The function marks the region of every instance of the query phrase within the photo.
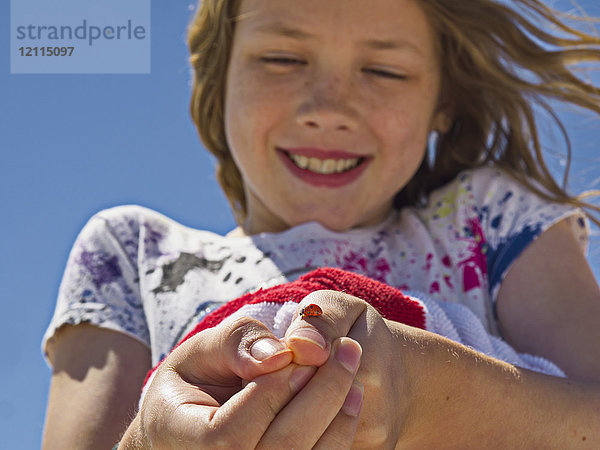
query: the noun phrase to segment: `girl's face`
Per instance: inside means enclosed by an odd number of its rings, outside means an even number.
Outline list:
[[[247,204],[246,232],[280,231],[304,222],[317,221],[329,229],[338,231],[379,223],[389,214],[395,194],[412,178],[425,154],[428,136],[432,130],[446,131],[449,125],[448,117],[438,109],[440,71],[434,33],[424,13],[413,0],[242,0],[230,58],[225,95],[225,131],[232,154],[243,175]]]

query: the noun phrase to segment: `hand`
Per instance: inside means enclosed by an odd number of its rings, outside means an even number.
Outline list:
[[[218,326],[201,332],[178,347],[163,361],[149,387],[140,412],[130,428],[134,428],[130,436],[137,436],[143,447],[162,448],[190,448],[215,447],[238,448],[280,448],[284,447],[305,448],[349,448],[356,429],[362,396],[362,386],[353,382],[360,358],[360,346],[349,338],[334,340],[330,359],[323,360],[320,368],[291,364],[292,353],[259,322],[248,317],[224,322]],[[242,380],[253,380],[244,386]],[[121,446],[127,447],[125,438]]]
[[[341,336],[348,336],[360,343],[363,350],[362,362],[356,378],[364,385],[365,395],[358,429],[353,446],[373,448],[378,447],[390,448],[394,447],[401,433],[412,402],[416,373],[408,362],[410,355],[403,349],[408,346],[401,344],[406,336],[401,324],[385,320],[378,312],[365,301],[344,293],[333,291],[318,291],[310,294],[299,305],[298,310],[311,303],[319,304],[324,313],[317,317],[296,317],[286,332],[285,341],[289,348],[293,350],[295,363],[305,365],[319,365],[328,359],[332,341]]]
[[[498,448],[570,448],[587,444],[591,448],[600,448],[600,429],[598,425],[598,406],[600,402],[600,388],[599,384],[558,378],[519,368],[427,331],[383,319],[373,308],[361,299],[336,291],[318,291],[305,296],[297,310],[311,303],[319,305],[324,313],[320,317],[294,318],[283,341],[294,351],[294,362],[302,364],[317,364],[326,358],[338,336],[346,335],[358,341],[364,350],[357,377],[364,385],[364,402],[353,446],[364,448],[393,448],[398,446],[414,448],[479,448],[483,446]]]

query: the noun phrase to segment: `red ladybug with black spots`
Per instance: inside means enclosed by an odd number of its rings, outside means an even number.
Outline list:
[[[300,314],[303,318],[306,317],[316,317],[322,315],[322,310],[318,305],[314,304],[310,304],[300,310]]]

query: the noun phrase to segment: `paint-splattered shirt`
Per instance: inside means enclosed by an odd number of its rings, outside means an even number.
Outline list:
[[[137,206],[122,206],[103,211],[93,217],[81,232],[71,252],[60,289],[55,313],[44,339],[44,347],[60,325],[86,322],[132,335],[150,347],[154,365],[209,312],[222,304],[247,292],[285,282],[318,267],[336,267],[359,273],[407,291],[423,292],[433,299],[464,304],[473,311],[491,334],[497,334],[494,306],[500,283],[515,259],[542,232],[562,219],[567,219],[579,237],[584,252],[587,246],[588,225],[582,212],[569,206],[550,203],[540,198],[500,171],[489,167],[463,172],[452,182],[431,194],[427,206],[394,211],[383,223],[373,227],[340,233],[329,231],[317,223],[307,223],[280,233],[266,233],[248,237],[228,237],[186,227],[153,211]]]

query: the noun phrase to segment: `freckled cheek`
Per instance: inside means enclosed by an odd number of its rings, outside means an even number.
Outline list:
[[[278,99],[263,86],[251,83],[231,85],[226,104],[226,112],[225,116],[227,137],[233,153],[264,153],[264,149],[268,146],[271,133],[281,122],[284,115],[281,109],[281,98]]]
[[[388,148],[397,149],[402,148],[407,149],[420,148],[425,142],[423,136],[425,133],[424,128],[415,117],[400,111],[397,115],[391,114],[386,117],[374,122],[374,126],[382,144]],[[401,152],[404,153],[411,153],[409,152]]]

